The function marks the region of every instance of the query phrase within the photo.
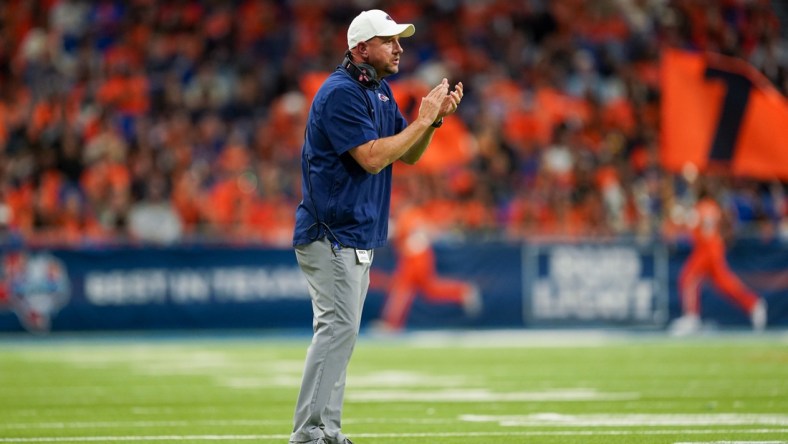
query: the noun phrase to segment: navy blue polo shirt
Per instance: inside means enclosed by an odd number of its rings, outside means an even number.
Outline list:
[[[336,241],[347,248],[372,249],[385,245],[387,238],[391,188],[392,164],[376,174],[367,173],[347,151],[372,140],[395,135],[408,125],[393,98],[390,86],[383,80],[377,89],[366,88],[354,81],[344,69],[339,68],[328,77],[316,94],[309,112],[302,152],[302,200],[297,207],[293,246],[306,244],[327,236],[332,242]]]

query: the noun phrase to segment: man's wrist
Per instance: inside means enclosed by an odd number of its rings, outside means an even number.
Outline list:
[[[439,128],[442,126],[444,118],[442,116],[441,118],[433,122],[430,126],[434,128]]]

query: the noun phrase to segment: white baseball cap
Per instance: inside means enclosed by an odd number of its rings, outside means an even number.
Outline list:
[[[348,48],[351,49],[357,46],[359,42],[366,41],[377,36],[386,37],[390,36],[409,37],[415,33],[415,28],[413,24],[398,24],[384,11],[375,9],[364,11],[354,18],[347,31]]]

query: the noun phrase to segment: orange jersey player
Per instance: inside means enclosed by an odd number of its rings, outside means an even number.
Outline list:
[[[744,285],[740,279],[730,270],[725,257],[725,243],[721,230],[723,219],[723,213],[718,203],[703,190],[691,216],[689,225],[692,230],[693,248],[680,273],[678,283],[683,315],[672,323],[671,332],[677,335],[689,334],[699,330],[701,326],[700,315],[700,288],[705,278],[710,278],[712,282],[721,293],[748,314],[755,330],[763,330],[766,325],[766,303]]]
[[[418,294],[432,302],[461,304],[467,315],[477,315],[481,308],[481,302],[478,289],[475,285],[462,281],[439,276],[436,269],[434,251],[432,245],[428,219],[421,207],[411,206],[402,210],[398,216],[394,225],[394,245],[397,261],[382,314],[382,328],[391,331],[401,330],[405,325],[413,302]]]

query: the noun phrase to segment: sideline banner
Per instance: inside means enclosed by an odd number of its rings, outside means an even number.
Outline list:
[[[29,330],[37,331],[58,330],[86,330],[292,327],[310,325],[311,311],[308,291],[292,250],[281,250],[206,246],[201,247],[147,248],[114,248],[38,251],[15,248],[2,250],[2,267],[0,274],[0,330],[18,329],[20,323]]]
[[[183,246],[168,248],[115,247],[98,249],[36,250],[0,246],[0,332],[29,331],[164,330],[173,329],[296,329],[307,332],[312,324],[311,300],[293,251],[251,247]],[[480,289],[482,305],[480,313],[470,316],[459,304],[436,301],[417,293],[407,318],[407,329],[458,328],[629,327],[660,329],[681,313],[676,280],[688,253],[686,244],[669,247],[658,244],[615,243],[537,244],[468,242],[435,245],[435,271],[440,278],[470,282]],[[770,327],[788,325],[788,248],[779,242],[737,241],[727,253],[732,271],[768,302]],[[379,318],[398,264],[391,248],[375,250],[372,281],[362,317],[362,329],[370,328]],[[702,318],[721,327],[749,328],[749,318],[709,285],[702,286]]]
[[[525,286],[523,293],[525,323],[534,326],[573,326],[606,325],[647,326],[655,327],[663,325],[668,319],[667,256],[665,249],[655,245],[642,246],[630,244],[555,244],[534,246],[525,250],[524,270]]]

